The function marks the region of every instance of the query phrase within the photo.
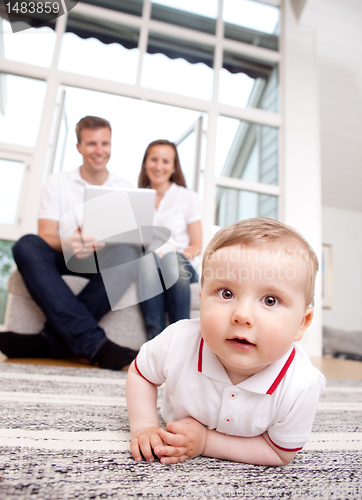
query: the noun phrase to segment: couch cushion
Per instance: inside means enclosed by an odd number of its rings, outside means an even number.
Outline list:
[[[29,293],[25,285],[22,277],[19,271],[15,270],[11,275],[8,282],[8,290],[11,294],[23,297],[31,298]],[[64,275],[63,279],[76,296],[78,295],[86,285],[88,281],[86,278],[76,276]],[[198,310],[200,306],[199,293],[200,287],[200,283],[193,283],[191,286],[191,309]],[[134,294],[134,293],[126,297],[126,294],[118,304],[122,307],[122,300],[123,299],[125,305],[128,303],[135,303]]]
[[[137,294],[136,285],[132,284],[121,299],[117,305],[117,310],[110,311],[100,320],[99,324],[105,331],[108,338],[117,344],[131,348],[135,350],[139,350],[141,346],[147,339],[147,335],[140,306],[137,302]],[[6,329],[19,333],[26,334],[37,333],[41,331],[44,325],[45,317],[41,310],[32,299],[23,281],[21,274],[16,270],[11,275],[8,283],[9,295],[6,318]],[[75,276],[62,276],[69,287],[76,295],[80,293],[89,280]],[[200,286],[197,282],[191,285],[191,318],[199,317],[199,292]]]
[[[362,331],[348,331],[326,327],[323,327],[323,354],[326,356],[331,356],[362,361]]]

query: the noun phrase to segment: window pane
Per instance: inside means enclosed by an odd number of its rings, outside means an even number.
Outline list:
[[[105,8],[122,12],[133,15],[142,16],[143,0],[82,0],[82,3],[98,6]]]
[[[278,100],[279,87],[278,76],[278,65],[270,62],[253,59],[228,51],[224,51],[223,64],[220,74],[220,82],[219,99],[221,103],[241,107],[250,107],[259,108],[273,112],[278,112],[279,107]]]
[[[54,31],[48,27],[33,28],[13,34],[10,23],[5,20],[0,18],[1,23],[0,30],[3,34],[3,49],[5,58],[11,60],[46,67],[50,67],[52,60],[55,43],[56,39],[56,35]]]
[[[143,86],[174,93],[202,99],[212,99],[213,77],[213,55],[214,51],[212,47],[188,41],[171,38],[160,34],[150,33],[148,47],[144,59],[141,83]]]
[[[34,147],[36,143],[42,112],[46,89],[46,83],[42,81],[0,73],[0,142],[20,145]]]
[[[241,190],[222,187],[218,187],[216,194],[216,203],[215,224],[220,228],[227,226],[240,220],[256,217],[268,217],[276,220],[278,216],[278,197],[276,196]]]
[[[151,18],[155,20],[164,22],[212,34],[215,34],[216,26],[217,8],[218,10],[217,0],[154,0],[152,5]]]
[[[14,266],[14,261],[11,250],[14,243],[10,241],[0,240],[0,324],[3,324],[4,320],[6,304],[8,295],[7,286],[8,279],[11,273]]]
[[[218,5],[218,0],[209,0],[205,2],[205,0],[152,0],[153,6],[158,5],[167,6],[176,9],[201,15],[207,17],[215,19],[217,17]]]
[[[88,76],[96,77],[129,84],[134,84],[136,80],[139,52],[138,48],[139,29],[110,22],[106,20],[93,18],[71,11],[68,16],[67,31],[63,36],[59,65],[59,69]]]
[[[278,185],[278,158],[279,132],[277,128],[264,125],[254,124],[225,117],[219,117],[218,122],[217,147],[216,158],[216,175],[235,178],[253,182],[257,182],[274,185]]]
[[[0,178],[3,180],[0,184],[0,223],[5,224],[14,224],[16,217],[18,204],[25,167],[24,162],[13,161],[2,159],[0,157]]]
[[[224,0],[223,17],[225,24],[225,38],[227,38],[274,50],[278,50],[279,8],[274,6],[264,4],[258,1],[248,0]]]

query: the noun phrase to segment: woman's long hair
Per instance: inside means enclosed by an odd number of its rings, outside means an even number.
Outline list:
[[[175,144],[167,140],[161,140],[156,140],[150,143],[147,147],[143,158],[142,165],[138,180],[138,188],[145,188],[149,186],[149,179],[146,173],[145,164],[150,151],[153,146],[162,145],[171,146],[175,153],[175,162],[174,166],[176,171],[170,176],[170,181],[175,183],[181,186],[186,187],[185,179],[181,167],[179,157]]]

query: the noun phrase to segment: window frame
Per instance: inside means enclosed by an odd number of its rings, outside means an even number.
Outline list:
[[[204,215],[203,223],[204,245],[213,234],[216,188],[219,186],[277,195],[279,199],[279,218],[283,221],[283,158],[281,153],[279,159],[279,186],[273,186],[257,183],[251,183],[239,179],[219,177],[215,177],[215,150],[218,116],[225,116],[263,125],[269,125],[279,128],[279,151],[282,151],[283,136],[282,119],[282,109],[277,113],[255,108],[238,108],[218,102],[220,72],[223,64],[223,54],[225,50],[260,60],[266,60],[279,65],[279,73],[282,77],[283,65],[282,51],[271,50],[224,38],[224,23],[222,19],[223,0],[219,0],[215,35],[201,32],[151,19],[152,0],[144,0],[143,9],[141,17],[79,2],[75,8],[80,13],[139,28],[140,32],[138,41],[139,57],[136,83],[132,85],[60,71],[58,65],[62,39],[66,29],[67,14],[58,18],[56,24],[56,40],[51,67],[46,68],[8,60],[0,56],[0,72],[44,80],[47,85],[45,100],[36,146],[29,153],[30,171],[28,189],[32,190],[32,200],[25,205],[24,196],[18,208],[19,215],[22,219],[22,224],[13,230],[11,239],[16,239],[26,232],[33,232],[36,221],[37,202],[33,201],[39,199],[41,188],[49,172],[49,145],[52,139],[51,132],[56,113],[58,88],[63,85],[97,91],[174,106],[187,108],[207,114],[206,150],[203,185]],[[213,96],[209,101],[142,87],[141,82],[143,60],[147,50],[148,35],[150,31],[190,41],[211,45],[214,49],[214,71]],[[280,25],[282,28],[283,3],[278,0],[263,1],[280,7]],[[279,98],[283,91],[283,79],[279,77]],[[0,226],[0,238],[8,239],[2,229]],[[14,153],[20,153],[22,148],[13,146]]]

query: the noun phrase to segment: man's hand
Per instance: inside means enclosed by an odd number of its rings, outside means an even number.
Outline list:
[[[182,462],[188,459],[196,457],[202,454],[204,450],[208,431],[206,427],[196,420],[190,417],[178,421],[168,423],[166,426],[167,431],[161,428],[158,431],[160,437],[166,446],[156,446],[154,449],[155,454],[159,457],[162,464],[169,464]]]
[[[134,458],[137,462],[141,462],[143,456],[147,462],[153,462],[154,460],[153,450],[157,447],[162,447],[163,443],[159,435],[160,426],[155,426],[142,429],[135,434],[132,439],[130,446],[131,452]]]
[[[92,255],[96,250],[100,250],[104,248],[105,243],[101,242],[96,242],[96,237],[89,235],[83,235],[81,232],[81,228],[78,228],[73,234],[70,244],[72,253],[79,259],[84,259]]]

